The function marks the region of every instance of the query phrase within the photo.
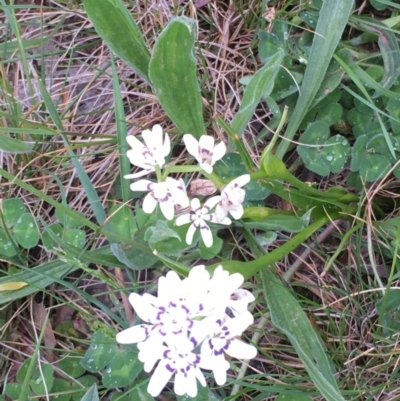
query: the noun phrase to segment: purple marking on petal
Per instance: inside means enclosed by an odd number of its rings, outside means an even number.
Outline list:
[[[159,329],[159,334],[161,334],[164,338],[167,334],[167,333],[162,331],[162,328]]]
[[[193,320],[190,319],[186,319],[190,322],[189,323],[188,329],[191,329],[192,328],[194,324]]]
[[[171,372],[172,373],[173,373],[177,370],[175,369],[168,364],[166,364],[166,366],[167,370]]]
[[[200,304],[199,307],[199,311],[203,311],[204,309],[204,308],[203,304]]]
[[[215,321],[217,322],[216,323],[220,326],[222,325],[222,321],[223,320],[219,319]]]
[[[181,307],[188,315],[190,311],[185,305],[181,305]]]
[[[230,341],[227,341],[223,348],[225,350],[227,350],[228,349],[230,345]]]
[[[197,354],[196,357],[195,361],[193,362],[194,366],[195,366],[200,363],[201,359],[200,355]]]
[[[198,343],[193,336],[192,338],[191,336],[190,340],[193,344],[194,348],[196,348],[198,344]]]
[[[227,326],[224,326],[220,329],[224,331],[228,330],[228,327]]]
[[[172,307],[176,308],[177,306],[177,304],[171,301],[169,304],[170,307]]]
[[[212,351],[214,348],[214,346],[212,342],[212,339],[210,339],[208,340],[210,348]]]
[[[163,357],[166,359],[169,359],[168,355],[170,352],[171,351],[167,349],[167,351],[166,349],[163,353]]]
[[[214,355],[218,356],[219,355],[223,354],[224,353],[223,349],[219,349],[221,350],[216,350],[214,351]]]
[[[173,331],[172,333],[176,335],[180,334],[184,331],[181,329],[177,331]]]

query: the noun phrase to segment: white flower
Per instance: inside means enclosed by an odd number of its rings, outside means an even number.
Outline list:
[[[122,344],[138,343],[139,360],[144,363],[145,372],[154,371],[148,386],[148,393],[154,397],[158,396],[170,379],[174,376],[174,390],[177,395],[188,395],[194,398],[197,394],[197,380],[203,386],[207,385],[201,369],[213,370],[218,385],[226,382],[226,373],[230,366],[225,359],[224,354],[243,359],[253,358],[257,353],[255,348],[237,339],[254,320],[250,313],[242,313],[232,318],[226,315],[226,308],[233,310],[232,302],[241,302],[247,305],[249,298],[238,290],[244,279],[240,273],[230,274],[219,265],[211,278],[204,266],[195,266],[190,271],[188,277],[183,280],[172,270],[158,280],[158,297],[149,294],[139,295],[134,293],[130,295],[129,299],[137,314],[144,323],[129,328],[117,334],[116,341]]]
[[[138,343],[149,340],[163,343],[178,335],[186,335],[189,330],[191,331],[191,341],[196,344],[204,338],[199,338],[196,334],[197,317],[207,315],[204,302],[209,291],[209,286],[210,276],[203,266],[196,266],[191,269],[188,278],[181,280],[175,271],[169,271],[165,277],[161,277],[158,281],[158,296],[155,297],[149,294],[139,295],[135,293],[130,294],[129,300],[138,315],[145,323],[131,327],[117,334],[117,342],[124,344]],[[229,301],[229,297],[226,298],[225,304]]]
[[[215,214],[218,222],[222,221],[227,217],[228,213],[236,220],[241,218],[244,212],[242,204],[245,198],[245,190],[241,188],[250,181],[250,174],[245,174],[231,181],[221,192],[221,201],[217,204]]]
[[[186,191],[182,181],[178,181],[167,176],[166,181],[157,183],[147,180],[140,180],[130,185],[131,191],[147,191],[149,192],[145,197],[143,201],[143,211],[148,214],[152,214],[158,203],[164,216],[167,220],[171,220],[174,216],[174,206],[177,204],[183,207],[189,207],[189,200],[186,194]]]
[[[163,344],[150,342],[146,342],[138,344],[139,352],[138,356],[140,361],[144,362],[144,370],[149,373],[158,361],[160,360],[150,380],[148,387],[148,393],[154,397],[157,397],[173,375],[175,374],[174,390],[177,395],[181,395],[188,394],[191,398],[197,395],[197,378],[204,388],[207,385],[204,377],[199,367],[200,356],[192,352],[194,346],[188,339],[183,336],[179,336],[173,344]]]
[[[226,314],[222,319],[216,318],[213,325],[213,333],[209,338],[204,340],[201,346],[201,354],[200,367],[208,370],[212,370],[216,381],[218,385],[223,385],[226,381],[227,377],[226,373],[230,366],[229,362],[225,358],[225,354],[240,359],[249,359],[254,358],[257,354],[257,350],[254,346],[245,343],[236,338],[242,334],[253,321],[252,315],[245,314],[234,318],[229,318]]]
[[[254,302],[255,298],[251,292],[243,289],[238,289],[232,293],[229,301],[226,307],[231,311],[234,316],[237,316],[250,313],[247,309],[249,303]]]
[[[225,144],[221,142],[214,146],[215,141],[213,137],[208,135],[204,135],[200,137],[199,142],[190,134],[186,134],[183,136],[183,140],[186,146],[187,150],[198,162],[200,166],[203,170],[209,174],[212,173],[214,164],[223,157],[226,152]]]
[[[188,223],[192,223],[189,227],[187,232],[186,239],[187,244],[191,245],[195,231],[200,227],[200,233],[206,247],[211,247],[213,243],[213,239],[211,230],[206,222],[215,221],[215,214],[210,214],[210,210],[214,208],[221,198],[220,196],[216,196],[207,200],[203,206],[201,207],[199,198],[195,198],[191,200],[191,205],[192,213],[183,214],[176,219],[176,225],[180,226]],[[219,223],[228,225],[232,222],[228,219],[224,219]]]
[[[127,156],[133,165],[143,168],[143,170],[133,174],[126,175],[125,178],[137,178],[148,174],[154,171],[156,166],[163,167],[165,163],[165,158],[170,154],[170,141],[169,137],[166,133],[164,140],[162,128],[159,124],[152,127],[152,131],[148,130],[144,130],[142,133],[145,145],[132,135],[127,136],[127,143],[133,148],[127,151]]]

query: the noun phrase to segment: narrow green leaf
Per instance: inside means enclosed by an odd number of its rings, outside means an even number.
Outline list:
[[[326,354],[324,345],[318,335],[313,328],[307,316],[301,308],[298,302],[290,292],[284,285],[275,275],[269,267],[263,269],[261,273],[266,300],[270,309],[272,322],[276,328],[283,332],[289,339],[302,361],[315,385],[327,401],[344,401],[336,382],[332,368]]]
[[[186,17],[177,17],[170,21],[159,37],[154,47],[149,69],[150,77],[161,105],[174,123],[182,132],[191,134],[198,138],[204,134],[204,127],[201,95],[196,72],[196,59],[194,55],[194,45],[196,30],[196,21]]]
[[[276,155],[282,159],[302,120],[313,101],[323,80],[331,59],[345,28],[352,9],[354,2],[353,0],[345,1],[324,1],[321,8],[314,38],[307,66],[301,88],[301,93],[288,125],[285,135],[286,140],[282,141],[277,150]]]
[[[97,32],[117,55],[131,66],[138,74],[149,82],[148,68],[150,60],[150,53],[142,37],[140,30],[121,0],[84,0],[84,7]]]
[[[7,135],[0,135],[0,149],[8,153],[16,154],[23,153],[29,153],[32,151],[33,147],[33,143],[22,141],[18,139],[10,137]]]
[[[240,107],[231,124],[233,131],[240,136],[242,135],[254,112],[262,97],[268,95],[272,91],[274,80],[279,70],[279,65],[281,64],[284,54],[283,50],[277,47],[277,52],[266,60],[265,65],[255,73],[250,82],[246,87]]]
[[[43,289],[68,273],[77,269],[65,263],[58,261],[55,261],[47,263],[25,270],[21,271],[12,275],[0,278],[0,285],[16,282],[24,282],[28,284],[22,288],[12,292],[0,293],[0,305],[25,297]]]
[[[99,401],[98,391],[97,389],[97,385],[94,383],[88,390],[82,398],[81,401]]]

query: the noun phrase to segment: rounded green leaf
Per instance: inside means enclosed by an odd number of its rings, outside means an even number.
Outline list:
[[[14,245],[9,236],[3,228],[0,228],[0,255],[6,256],[9,257],[15,256],[18,252],[18,248]]]
[[[52,398],[50,399],[57,399],[57,401],[68,401],[71,399],[72,395],[71,388],[71,384],[65,380],[59,378],[55,378],[53,384],[52,391]]]
[[[118,388],[127,386],[132,383],[137,376],[143,369],[143,364],[138,359],[138,353],[134,351],[125,349],[119,349],[115,354],[113,358],[103,373],[103,377],[102,382],[105,387],[110,388]]]
[[[42,234],[42,241],[45,248],[50,250],[51,249],[58,246],[58,243],[52,238],[57,237],[61,237],[63,233],[64,229],[63,228],[60,224],[56,223],[49,225]]]
[[[80,362],[83,367],[90,372],[94,373],[98,372],[104,368],[113,358],[117,351],[117,347],[115,338],[110,337],[102,331],[98,331],[93,334],[92,339],[90,346],[83,357]]]
[[[69,215],[59,208],[56,208],[55,213],[61,225],[65,228],[79,228],[83,225],[81,223],[74,219]],[[73,211],[73,209],[68,206],[66,206],[69,210]]]
[[[387,174],[391,167],[391,162],[386,156],[378,154],[368,154],[362,159],[359,172],[361,177],[362,177],[367,181],[373,181],[384,178],[385,174]]]
[[[36,222],[32,215],[30,213],[26,213],[20,217],[16,223],[13,228],[13,232],[16,239],[19,244],[23,247],[29,249],[37,245],[39,241],[39,231],[37,227]]]
[[[53,384],[54,378],[54,370],[52,366],[48,364],[41,366],[41,372],[39,369],[35,369],[32,379],[29,383],[31,388],[35,393],[39,395],[43,395],[47,393],[47,392],[51,392]]]
[[[1,207],[3,214],[5,223],[7,227],[13,227],[21,216],[28,212],[28,211],[24,204],[22,200],[18,198],[14,198],[5,200],[1,203]]]
[[[64,234],[64,235],[63,239],[69,244],[81,249],[84,247],[86,238],[86,234],[83,230],[77,229],[67,229]]]
[[[350,153],[350,147],[347,139],[340,135],[335,135],[326,142],[326,146],[323,147],[321,154],[321,158],[326,160],[325,161],[329,168],[332,173],[337,173],[341,172],[348,157]]]
[[[85,373],[85,369],[80,363],[82,356],[73,356],[69,353],[68,355],[60,360],[58,364],[59,368],[62,369],[65,373],[74,378],[75,378],[79,377]]]

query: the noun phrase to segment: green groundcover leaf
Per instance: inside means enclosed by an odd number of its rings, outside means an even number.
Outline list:
[[[265,296],[270,309],[272,322],[276,328],[283,332],[289,339],[302,361],[315,385],[327,401],[344,401],[337,385],[332,367],[328,359],[324,345],[312,326],[308,318],[300,306],[298,302],[288,289],[275,275],[267,266],[262,272],[262,278]]]
[[[191,134],[198,138],[204,134],[204,127],[201,95],[197,78],[196,61],[194,54],[194,45],[196,29],[196,21],[185,16],[172,19],[160,35],[154,47],[149,69],[150,77],[160,103],[170,118],[182,132]]]

